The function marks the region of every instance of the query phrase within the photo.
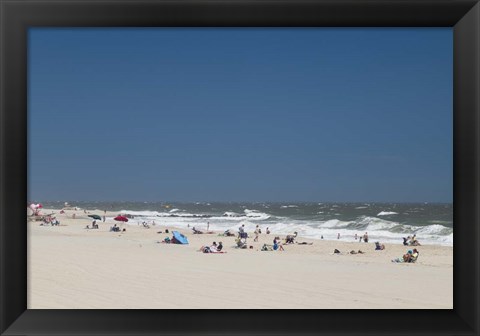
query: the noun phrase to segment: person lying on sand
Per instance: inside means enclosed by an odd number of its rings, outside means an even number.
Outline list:
[[[311,241],[310,243],[306,242],[296,242],[296,244],[301,245],[313,245],[313,244]]]
[[[350,250],[350,254],[363,254],[366,253],[360,250],[356,251],[352,250],[351,252]]]
[[[203,234],[203,232],[199,230],[195,229],[195,227],[192,228],[194,234]]]
[[[356,251],[352,250],[350,252],[346,252],[346,254],[364,254],[366,253],[360,250]],[[334,254],[342,254],[342,252],[337,249],[334,249],[333,255]]]
[[[235,234],[231,233],[229,229],[227,229],[223,234],[223,236],[235,236]]]

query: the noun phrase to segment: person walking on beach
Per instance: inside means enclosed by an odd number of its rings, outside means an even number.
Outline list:
[[[337,234],[337,239],[340,239],[340,233]]]
[[[207,231],[209,231],[209,222],[207,222]]]
[[[364,242],[367,243],[368,243],[368,232],[365,232],[364,236],[363,237]]]
[[[258,242],[259,234],[259,225],[257,225],[255,230],[254,233],[255,235],[254,242]]]

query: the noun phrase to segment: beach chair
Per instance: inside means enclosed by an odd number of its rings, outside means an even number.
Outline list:
[[[247,246],[246,242],[241,239],[238,239],[237,237],[236,241],[237,245],[237,248],[246,249],[247,247]]]

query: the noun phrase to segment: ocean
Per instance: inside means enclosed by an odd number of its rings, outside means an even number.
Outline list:
[[[321,203],[217,203],[199,202],[193,203],[159,202],[81,202],[69,201],[70,205],[83,209],[99,209],[98,214],[103,216],[103,210],[129,214],[135,216],[127,224],[138,225],[145,221],[150,224],[154,221],[156,225],[182,228],[195,227],[200,230],[206,230],[208,222],[211,230],[223,231],[229,229],[236,233],[240,225],[244,224],[247,232],[253,232],[258,224],[264,234],[268,227],[272,234],[279,235],[293,234],[296,230],[300,237],[331,240],[336,240],[339,233],[341,241],[354,241],[355,234],[362,235],[367,231],[371,241],[386,243],[402,244],[403,238],[416,233],[419,242],[423,244],[435,244],[453,246],[453,208],[451,203]],[[42,203],[46,208],[61,209],[64,205],[64,201]],[[106,221],[112,221],[111,217]]]

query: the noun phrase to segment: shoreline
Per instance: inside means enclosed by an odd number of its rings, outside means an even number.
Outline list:
[[[203,231],[207,230],[207,222],[213,219],[212,230],[223,233],[227,228],[236,233],[240,225],[244,222],[251,220],[247,219],[236,221],[229,217],[224,217],[224,223],[233,224],[230,226],[225,226],[219,229],[215,222],[220,218],[214,215],[195,215],[184,216],[173,213],[169,216],[148,216],[147,223],[151,225],[153,219],[157,225],[161,227],[165,226],[175,228],[179,230],[190,230],[194,226]],[[333,233],[331,232],[322,233],[322,238],[313,236],[308,234],[304,235],[305,239],[359,243],[361,242],[354,238],[355,234],[362,235],[365,233],[362,229],[354,230],[348,229],[346,233],[342,232],[340,240],[336,238],[337,232],[345,229],[341,227]],[[411,233],[404,233],[400,236],[395,238],[391,237],[377,236],[373,233],[369,232],[369,241],[372,242],[378,241],[382,244],[383,243],[415,248],[415,246],[403,245],[402,237],[406,237],[414,234],[413,230]],[[86,216],[89,214],[104,214],[104,210],[96,209],[92,210],[81,208],[74,210],[72,206],[67,212],[69,214],[76,213],[78,219],[92,220]],[[446,242],[430,241],[424,237],[419,236],[422,246],[438,246],[453,247],[453,242]],[[271,228],[272,234],[284,236],[289,234],[293,234],[296,229],[280,232],[276,232],[275,223],[262,223],[261,221],[257,223],[264,229],[268,224]],[[131,211],[136,218],[131,219],[127,225],[132,227],[143,220],[137,212],[152,213],[158,211],[135,211]],[[121,213],[126,214],[130,212],[122,209],[117,211],[107,211],[106,215],[108,223],[114,224],[113,218]],[[185,220],[190,220],[195,221],[202,220],[205,222],[197,223],[192,223],[187,228]],[[58,215],[62,209],[43,209],[49,212],[54,212]],[[250,227],[248,231],[252,236],[254,230],[253,223],[249,223]],[[327,231],[332,228],[328,226],[324,228]],[[251,219],[255,223],[255,217]],[[84,209],[87,213],[83,213]]]
[[[420,256],[416,264],[395,264],[390,261],[401,256],[411,247],[387,243],[385,251],[375,251],[373,241],[368,243],[322,240],[298,237],[297,241],[309,242],[314,245],[283,244],[285,251],[259,251],[264,243],[271,244],[276,234],[261,234],[258,243],[249,238],[247,244],[254,249],[235,249],[234,237],[218,236],[219,233],[194,235],[190,229],[169,227],[170,234],[164,234],[165,225],[152,226],[148,229],[137,225],[125,225],[127,232],[108,232],[113,222],[98,221],[99,230],[85,229],[93,221],[82,212],[76,219],[68,218],[74,213],[68,209],[64,215],[56,214],[61,226],[40,226],[40,222],[28,222],[29,237],[28,242],[28,309],[59,308],[134,308],[226,308],[323,308],[327,309],[370,308],[451,309],[453,305],[453,247],[438,245],[419,246]],[[172,237],[172,229],[188,236],[189,245],[181,245],[158,243],[166,237]],[[205,254],[197,251],[204,245],[211,245],[213,241],[222,241],[226,254]],[[352,250],[362,250],[365,254],[346,254]],[[107,212],[107,218],[119,212]],[[340,250],[342,254],[333,254],[334,249]],[[103,215],[103,211],[87,210]]]

